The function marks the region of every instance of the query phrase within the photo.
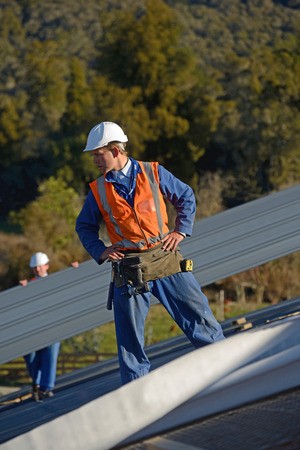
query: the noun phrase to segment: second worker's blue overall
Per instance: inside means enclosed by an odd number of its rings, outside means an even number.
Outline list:
[[[51,391],[55,388],[56,376],[57,362],[60,346],[60,342],[57,342],[38,350],[32,352],[24,356],[24,358],[28,372],[32,380],[33,386],[39,386],[41,391]],[[41,278],[39,276],[35,276],[31,281]]]
[[[52,391],[55,385],[56,377],[57,360],[60,346],[60,342],[57,342],[39,350],[30,353],[24,356],[24,357],[28,371],[32,379],[34,385],[40,386],[41,391]]]

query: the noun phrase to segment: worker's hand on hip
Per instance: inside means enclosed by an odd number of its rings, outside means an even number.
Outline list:
[[[107,247],[101,255],[100,259],[103,261],[107,260],[110,261],[118,261],[124,258],[124,254],[122,253],[118,250],[118,246],[113,245],[108,247]]]
[[[162,249],[166,251],[175,251],[178,245],[184,238],[185,237],[181,234],[175,231],[171,232],[162,239],[163,244]]]

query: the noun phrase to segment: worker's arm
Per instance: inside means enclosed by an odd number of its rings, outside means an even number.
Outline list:
[[[90,190],[80,213],[77,218],[76,223],[76,231],[82,244],[86,250],[91,256],[99,264],[103,263],[104,261],[100,259],[102,254],[107,248],[102,240],[99,239],[99,225],[102,220],[102,216],[99,209],[93,194]]]
[[[196,210],[196,203],[194,194],[192,188],[178,179],[161,165],[159,165],[158,168],[160,187],[162,193],[174,206],[177,214],[176,218],[174,231],[181,233],[188,236],[192,235],[192,231]]]

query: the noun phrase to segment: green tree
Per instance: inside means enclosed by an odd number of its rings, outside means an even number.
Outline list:
[[[112,13],[104,24],[104,34],[100,44],[99,71],[101,67],[102,76],[95,79],[98,95],[99,113],[100,117],[109,117],[124,126],[134,147],[133,156],[154,159],[166,164],[184,179],[190,181],[195,171],[194,163],[203,155],[204,147],[195,132],[196,127],[205,137],[211,131],[218,116],[218,105],[215,99],[215,94],[210,81],[197,66],[197,61],[195,55],[188,46],[181,44],[184,31],[176,12],[161,0],[147,1],[136,8]],[[204,114],[204,108],[213,103],[210,114]],[[200,111],[195,107],[201,105]],[[198,105],[194,100],[196,96]]]
[[[21,14],[21,10],[16,3],[13,1],[1,8],[0,21],[0,71],[1,75],[0,80],[0,140],[1,162],[2,167],[7,167],[12,161],[20,158],[20,146],[16,145],[23,137],[28,123],[24,114],[27,96],[25,92],[19,89],[19,85],[24,73],[24,67],[20,64],[24,51],[26,39],[26,31],[22,25]]]
[[[33,0],[2,0],[0,14],[0,131],[2,216],[12,209],[18,209],[35,198],[39,182],[59,173],[79,192],[94,173],[89,159],[81,152],[90,126],[102,120],[114,120],[124,127],[130,138],[130,152],[136,158],[157,159],[179,176],[196,187],[200,175],[207,171],[223,172],[223,178],[233,178],[235,188],[225,195],[231,197],[229,205],[242,202],[299,180],[299,35],[300,11],[294,1],[253,0],[249,1],[232,0],[216,1],[136,0],[100,2],[96,0],[51,0],[44,2]]]
[[[227,108],[220,118],[216,131],[212,134],[208,154],[212,160],[203,163],[211,163],[215,170],[221,167],[234,178],[232,185],[225,193],[229,207],[258,197],[265,193],[300,181],[300,150],[299,146],[300,138],[299,128],[300,122],[299,99],[300,99],[299,58],[299,39],[295,36],[286,36],[285,39],[277,39],[273,47],[261,47],[253,50],[249,56],[238,56],[233,53],[229,53],[223,68],[222,81]]]
[[[46,130],[51,131],[57,131],[60,126],[60,121],[66,109],[67,99],[67,87],[66,78],[68,74],[68,62],[60,52],[60,43],[52,40],[42,41],[44,42],[37,41],[31,42],[30,48],[27,52],[25,62],[27,68],[26,79],[26,91],[30,93],[29,102],[29,107],[34,120],[33,121],[34,132],[37,136]]]
[[[80,127],[80,129],[89,124],[94,114],[94,104],[92,92],[87,79],[87,69],[86,64],[77,57],[71,58],[69,63],[70,67],[69,72],[69,76],[67,92],[67,103],[64,114],[64,117],[62,121],[63,127],[67,129],[73,126]]]
[[[38,184],[61,168],[68,158],[68,152],[63,152],[73,144],[69,142],[65,143],[61,136],[61,132],[65,132],[66,119],[70,120],[71,115],[79,114],[70,133],[78,140],[78,123],[80,119],[80,108],[84,106],[80,96],[85,95],[87,101],[91,93],[89,85],[83,95],[86,64],[95,58],[96,51],[93,39],[99,38],[101,31],[99,14],[105,7],[94,0],[76,1],[64,0],[58,4],[56,0],[45,3],[34,0],[3,0],[1,4],[0,18],[1,22],[0,33],[0,109],[1,193],[2,207],[1,214],[5,215],[9,209],[18,209],[35,197]],[[82,89],[77,92],[77,98],[72,97],[72,87]],[[90,117],[86,114],[87,108],[81,113],[87,121]],[[82,170],[77,179],[82,180]],[[70,136],[64,135],[65,140]]]
[[[222,171],[226,187],[224,192],[227,206],[232,206],[260,196],[265,193],[299,181],[299,99],[298,94],[299,78],[298,57],[300,12],[280,7],[270,0],[243,2],[236,0],[227,0],[223,2],[194,2],[187,4],[180,2],[172,2],[180,12],[187,29],[189,42],[197,54],[199,67],[205,67],[205,74],[221,86],[218,93],[219,118],[215,129],[210,131],[204,157],[199,160],[196,166],[198,173],[208,171]]]
[[[64,180],[57,178],[51,177],[41,184],[38,189],[39,195],[35,200],[31,202],[24,208],[16,213],[11,213],[12,221],[21,227],[24,235],[32,244],[32,251],[39,251],[42,247],[53,261],[52,268],[59,268],[63,266],[68,265],[74,260],[81,260],[88,257],[82,249],[77,236],[74,230],[74,224],[82,203],[78,194],[71,188],[67,184]]]

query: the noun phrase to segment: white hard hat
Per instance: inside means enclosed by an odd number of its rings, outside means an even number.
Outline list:
[[[49,263],[49,259],[47,255],[46,254],[41,252],[38,252],[31,256],[29,267],[32,268],[42,265],[48,264]]]
[[[90,151],[106,146],[111,142],[120,142],[124,143],[129,141],[127,137],[120,126],[112,122],[102,122],[93,127],[88,136],[86,147],[83,151]]]

